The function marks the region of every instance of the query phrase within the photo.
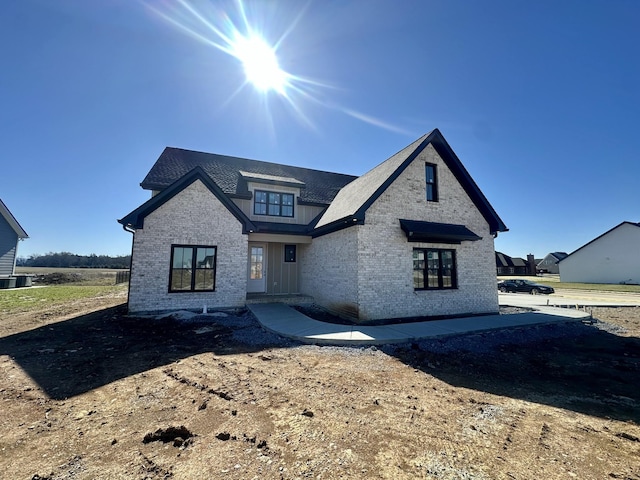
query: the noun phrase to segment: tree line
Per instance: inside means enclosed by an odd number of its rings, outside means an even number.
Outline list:
[[[61,252],[59,253],[48,253],[43,255],[37,254],[26,257],[18,257],[16,260],[16,266],[27,267],[71,268],[97,268],[120,269],[129,269],[131,256],[130,255],[116,256],[98,255],[94,254],[86,255],[79,255],[67,252]]]

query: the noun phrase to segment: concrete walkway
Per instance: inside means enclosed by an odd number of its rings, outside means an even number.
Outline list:
[[[578,321],[591,316],[586,312],[572,309],[545,307],[536,307],[540,310],[532,312],[502,315],[491,315],[379,326],[340,325],[318,321],[308,317],[289,306],[281,303],[248,304],[247,306],[264,328],[277,334],[306,343],[315,344],[346,345],[377,345],[391,343],[401,343],[421,339],[438,337],[490,330],[533,325]]]

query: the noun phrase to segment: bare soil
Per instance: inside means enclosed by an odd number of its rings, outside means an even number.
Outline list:
[[[248,312],[156,319],[127,317],[122,297],[87,300],[28,315],[0,317],[0,477],[10,479],[188,479],[211,478],[247,479],[422,478],[453,479],[640,479],[640,308],[594,308],[597,323],[539,327],[462,336],[380,348],[343,348],[299,345],[262,331]]]

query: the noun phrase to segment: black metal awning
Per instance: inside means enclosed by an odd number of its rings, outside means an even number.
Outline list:
[[[463,241],[475,241],[483,239],[463,225],[400,219],[400,226],[407,236],[408,242],[425,242],[436,243],[459,244]]]

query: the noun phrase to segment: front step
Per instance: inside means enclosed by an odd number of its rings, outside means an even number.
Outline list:
[[[273,303],[281,303],[289,305],[301,305],[314,303],[314,299],[312,296],[301,294],[273,294],[275,295],[260,293],[247,293],[246,298],[246,304]]]

